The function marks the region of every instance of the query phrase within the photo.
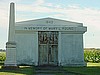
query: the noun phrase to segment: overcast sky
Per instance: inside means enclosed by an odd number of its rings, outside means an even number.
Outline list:
[[[87,31],[84,35],[84,47],[87,48],[100,48],[100,0],[0,0],[0,48],[6,49],[5,48],[8,37],[6,36],[8,36],[9,14],[9,6],[10,2],[15,2],[16,8],[16,21],[30,20],[35,19],[49,17],[61,19],[71,21],[82,23],[85,25],[83,26],[87,26]]]

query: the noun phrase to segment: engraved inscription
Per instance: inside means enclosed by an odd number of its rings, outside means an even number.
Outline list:
[[[51,21],[47,20],[46,23],[49,24],[53,24],[53,21]]]
[[[63,31],[70,30],[71,31],[75,29],[72,27],[24,27],[24,30],[51,30],[58,31],[62,31],[65,30]]]

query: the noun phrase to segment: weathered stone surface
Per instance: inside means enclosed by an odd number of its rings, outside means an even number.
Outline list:
[[[16,67],[17,66],[16,59],[16,48],[15,35],[15,8],[14,3],[10,3],[10,10],[9,23],[9,28],[8,41],[6,44],[6,60],[4,64],[5,68],[7,65],[7,68],[13,66],[11,67],[15,66]]]
[[[32,20],[17,22],[15,23],[14,7],[14,3],[11,3],[10,17],[9,26],[9,31],[8,42],[6,43],[7,53],[7,58],[5,64],[6,66],[7,64],[12,65],[10,64],[17,65],[22,64],[33,65],[37,66],[38,65],[49,65],[66,66],[85,66],[84,58],[83,43],[83,34],[87,31],[87,27],[83,26],[83,24],[81,23],[74,22],[68,21],[52,18],[44,18],[40,19]],[[55,42],[56,40],[56,44]]]

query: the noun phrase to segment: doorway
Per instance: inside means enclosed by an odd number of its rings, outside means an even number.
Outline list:
[[[58,32],[56,31],[39,31],[38,34],[38,51],[39,49],[38,53],[39,51],[39,56],[38,61],[39,59],[39,65],[57,65],[58,59]]]

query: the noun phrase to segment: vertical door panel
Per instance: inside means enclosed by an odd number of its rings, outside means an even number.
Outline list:
[[[49,64],[53,64],[57,65],[58,59],[58,32],[52,32],[54,31],[50,32],[42,31],[38,33],[39,37],[38,36],[39,40],[39,63],[40,65]]]

